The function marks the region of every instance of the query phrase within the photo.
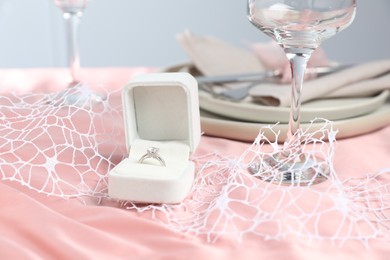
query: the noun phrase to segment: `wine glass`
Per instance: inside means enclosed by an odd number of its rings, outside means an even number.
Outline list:
[[[267,180],[288,184],[309,185],[321,182],[326,179],[329,170],[317,161],[321,158],[314,158],[302,151],[299,131],[300,123],[300,116],[301,96],[303,80],[308,60],[315,49],[326,39],[331,37],[351,24],[354,18],[356,10],[356,0],[248,0],[248,20],[256,27],[276,41],[284,50],[290,63],[292,74],[292,89],[290,114],[287,140],[279,153],[266,159],[266,163],[272,166],[281,165],[280,161],[284,161],[279,175]],[[259,165],[253,165],[249,168],[252,173],[259,173]],[[287,164],[285,158],[289,158]],[[290,145],[295,143],[295,147]]]
[[[68,89],[60,93],[60,97],[65,99],[65,103],[80,106],[90,105],[91,102],[94,103],[102,101],[103,99],[99,94],[94,93],[80,81],[80,67],[79,44],[79,30],[81,19],[83,15],[83,12],[89,0],[54,0],[55,4],[61,9],[66,25],[66,37],[68,53],[68,62],[71,79],[71,81],[68,85]]]

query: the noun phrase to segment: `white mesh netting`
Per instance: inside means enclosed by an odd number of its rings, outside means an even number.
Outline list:
[[[197,165],[195,184],[189,196],[180,205],[137,205],[130,202],[121,202],[122,206],[128,209],[150,217],[176,231],[198,235],[212,242],[227,234],[232,234],[240,240],[248,236],[256,236],[266,239],[282,239],[292,236],[315,241],[329,240],[341,245],[350,240],[357,240],[367,245],[371,239],[388,239],[390,206],[390,184],[382,180],[390,173],[390,169],[367,175],[363,178],[339,180],[332,164],[336,132],[331,128],[331,122],[316,120],[312,126],[316,128],[320,122],[323,126],[315,130],[315,135],[308,131],[302,133],[303,149],[312,158],[321,158],[329,174],[326,182],[312,186],[283,185],[262,181],[259,177],[280,181],[275,173],[278,168],[286,172],[292,171],[284,164],[259,164],[260,173],[250,174],[247,167],[279,153],[280,146],[275,142],[270,142],[263,133],[267,131],[274,131],[272,127],[263,128],[258,137],[242,156],[234,158],[218,153],[210,153],[193,158]],[[101,102],[87,105],[83,108],[69,103],[69,98],[79,91],[86,95],[90,94],[81,87],[58,95],[40,94],[17,95],[13,94],[3,94],[0,98],[0,168],[2,181],[15,181],[41,193],[66,198],[82,198],[86,196],[100,199],[107,198],[107,172],[123,159],[126,154],[120,97],[120,91],[104,92],[107,98]],[[294,143],[289,147],[296,151]],[[90,102],[83,99],[79,102]]]
[[[0,96],[0,168],[2,180],[16,181],[28,187],[41,193],[65,198],[89,196],[98,198],[107,196],[107,181],[106,174],[114,165],[121,161],[126,152],[122,122],[118,120],[122,116],[119,92],[110,93],[101,89],[106,97],[102,102],[95,102],[87,98],[92,94],[84,85],[55,94],[27,94],[23,95],[11,94]]]

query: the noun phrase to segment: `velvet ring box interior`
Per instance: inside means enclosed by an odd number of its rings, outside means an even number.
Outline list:
[[[115,199],[149,203],[179,203],[188,195],[194,180],[195,165],[190,159],[191,154],[196,148],[200,139],[200,121],[197,82],[189,73],[152,73],[138,76],[124,87],[122,94],[126,142],[129,155],[108,173],[109,180],[108,187],[109,196]],[[147,156],[141,163],[140,160],[151,148],[158,148],[158,154],[157,159],[152,156]],[[165,166],[161,163],[158,158],[163,159]]]

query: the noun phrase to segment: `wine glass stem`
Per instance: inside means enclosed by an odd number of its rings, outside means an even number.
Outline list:
[[[312,51],[310,50],[305,50],[305,52],[297,52],[291,51],[287,48],[286,55],[290,62],[291,71],[292,75],[292,84],[291,103],[289,123],[289,127],[287,137],[287,141],[292,141],[293,138],[300,138],[295,135],[300,126],[300,118],[301,98],[302,88],[305,72],[307,65],[307,63],[311,55]]]
[[[79,27],[81,19],[82,13],[80,12],[74,13],[66,12],[63,14],[66,24],[66,33],[68,52],[68,58],[70,73],[72,81],[71,86],[79,82],[80,59],[79,54]]]

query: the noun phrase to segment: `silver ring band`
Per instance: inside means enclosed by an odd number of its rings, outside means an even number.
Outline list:
[[[138,163],[142,163],[147,159],[153,159],[157,160],[160,164],[162,166],[166,166],[164,159],[158,154],[159,148],[155,147],[149,147],[147,150],[146,154],[145,154],[139,159]]]

